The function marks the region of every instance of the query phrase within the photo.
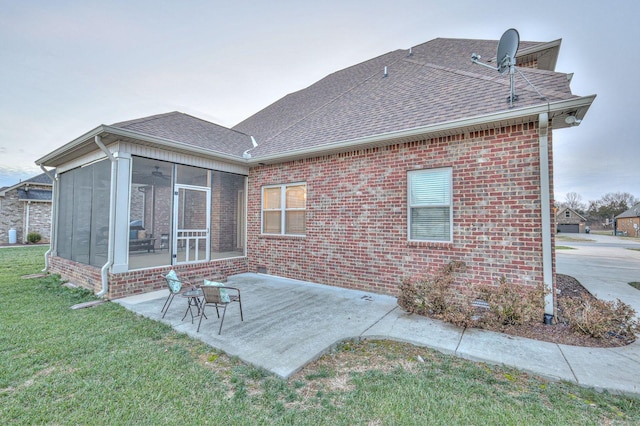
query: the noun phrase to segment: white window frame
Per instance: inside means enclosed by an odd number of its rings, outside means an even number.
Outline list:
[[[453,242],[453,190],[452,167],[445,167],[443,168],[424,169],[408,171],[407,176],[407,235],[408,241],[425,242],[432,242],[449,243]],[[449,207],[449,234],[448,239],[426,238],[412,238],[412,208],[429,208],[431,207],[436,208]],[[436,174],[447,173],[449,190],[447,196],[449,202],[439,203],[421,203],[413,202],[412,197],[412,181],[415,176],[426,174]]]
[[[290,234],[286,233],[286,212],[291,211],[307,211],[305,198],[305,208],[286,208],[286,191],[288,187],[305,186],[305,193],[307,189],[307,182],[295,182],[297,183],[292,183],[263,186],[261,192],[261,235],[281,235],[300,236],[304,236],[307,234]],[[280,227],[280,233],[269,233],[264,231],[264,223],[265,211],[277,211],[281,212],[280,219],[281,220]],[[265,204],[264,195],[266,189],[272,189],[275,188],[280,188],[281,192],[280,201],[280,207],[277,209],[265,209]],[[306,229],[306,213],[305,215],[305,231]]]

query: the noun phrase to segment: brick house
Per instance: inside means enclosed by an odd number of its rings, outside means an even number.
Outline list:
[[[483,40],[436,39],[407,50],[397,50],[333,73],[305,89],[288,95],[230,129],[176,112],[98,127],[36,161],[39,166],[57,168],[54,241],[49,258],[48,270],[57,272],[110,298],[162,288],[157,275],[172,268],[189,278],[215,273],[230,274],[252,271],[393,295],[404,277],[425,272],[456,259],[468,265],[465,280],[470,285],[495,282],[504,275],[514,285],[532,286],[542,282],[554,287],[552,156],[552,130],[581,122],[595,97],[572,95],[569,76],[554,70],[561,42],[522,42],[515,59],[529,83],[516,75],[516,100],[511,108],[509,77],[470,62],[473,51],[489,59],[496,50],[497,41]],[[545,300],[547,313],[554,313],[553,291]],[[98,238],[98,230],[106,230],[107,238]]]
[[[566,207],[559,210],[556,214],[556,228],[557,232],[564,233],[585,233],[587,220],[583,216],[576,212],[572,209]]]
[[[20,182],[12,186],[0,188],[0,244],[9,244],[9,233],[12,228],[16,231],[16,242],[21,243],[27,242],[27,235],[31,232],[38,232],[42,238],[41,242],[45,243],[49,242],[51,229],[52,179],[47,175],[43,173],[32,178]]]
[[[615,217],[615,226],[616,232],[622,232],[628,236],[636,236],[636,237],[640,235],[640,203],[637,203],[629,209]]]

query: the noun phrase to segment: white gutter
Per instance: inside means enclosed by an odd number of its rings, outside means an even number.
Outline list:
[[[44,255],[45,261],[45,267],[42,272],[47,272],[49,268],[49,256],[54,250],[56,243],[57,221],[57,204],[58,182],[57,177],[52,175],[43,165],[40,165],[41,170],[52,180],[52,208],[50,220],[50,241],[49,248]]]
[[[185,152],[192,154],[199,154],[207,158],[212,158],[228,162],[234,164],[246,165],[246,161],[237,156],[223,153],[168,139],[106,125],[101,125],[77,138],[36,161],[37,164],[45,164],[60,156],[66,155],[70,152],[76,150],[81,149],[88,144],[90,139],[97,137],[106,133],[111,135],[134,139],[141,141],[153,143],[155,145]]]
[[[102,290],[95,296],[102,297],[108,292],[108,272],[114,261],[115,235],[116,194],[117,186],[117,161],[111,153],[102,142],[101,137],[97,134],[95,137],[95,142],[102,151],[104,152],[111,162],[111,182],[110,193],[109,216],[109,233],[108,240],[107,261],[101,269]]]
[[[555,295],[553,289],[553,261],[552,242],[550,190],[549,169],[549,150],[548,139],[549,117],[547,113],[541,113],[539,116],[539,144],[540,166],[541,209],[542,231],[543,279],[546,293],[545,294],[545,323],[551,323],[554,317]]]

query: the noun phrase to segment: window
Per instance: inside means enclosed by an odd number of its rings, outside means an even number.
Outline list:
[[[292,235],[304,235],[306,231],[306,184],[302,183],[283,185],[263,187],[262,214],[262,233],[267,234]]]
[[[442,168],[440,169],[419,170],[408,172],[408,210],[409,240],[430,241],[443,241],[448,242],[452,241],[452,177],[452,168]]]
[[[565,218],[570,218],[571,216],[570,212],[571,211],[567,210],[565,212]]]

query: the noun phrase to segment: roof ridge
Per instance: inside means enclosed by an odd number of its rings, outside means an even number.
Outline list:
[[[192,118],[196,120],[201,121],[207,124],[215,126],[226,130],[230,130],[236,133],[249,137],[252,136],[245,133],[216,123],[211,121],[206,120],[202,118],[194,116],[193,115],[177,111],[175,111],[176,113]]]
[[[500,76],[489,77],[476,73],[443,66],[431,63],[425,63],[421,65],[455,74],[486,81],[508,87],[510,85],[510,81],[506,80],[499,80]],[[524,90],[530,93],[540,94],[536,88],[532,88],[527,80],[526,84],[515,85],[515,88],[519,90]],[[547,96],[564,97],[564,94],[555,90],[547,89],[543,95],[546,99]],[[525,68],[539,74],[546,74],[550,76],[561,73],[554,71],[542,70],[530,68]],[[411,62],[419,64],[416,60]]]
[[[250,137],[251,136],[239,131],[204,119],[196,116],[179,111],[172,111],[165,113],[157,114],[150,116],[130,120],[117,123],[110,125],[113,127],[122,127],[149,122],[170,116],[177,115],[187,117],[225,130],[229,130],[234,132],[245,136]],[[138,131],[138,133],[146,133]]]
[[[347,90],[342,92],[325,103],[314,109],[304,116],[279,131],[270,137],[266,142],[268,142],[273,139],[289,130],[324,108],[350,93],[354,90],[373,78],[374,76],[379,74],[379,71],[376,72],[361,80],[356,84],[352,86]],[[328,75],[319,81],[321,81],[330,76],[368,62],[373,61],[387,55],[392,54],[397,52],[408,51],[408,49],[396,49],[396,50],[388,52],[365,61],[350,66],[334,72]],[[388,66],[397,63],[404,58],[401,56],[396,59],[391,61]],[[308,88],[312,86],[318,82],[316,82],[306,88]]]
[[[172,115],[183,114],[178,111],[171,111],[171,112],[156,114],[149,116],[142,117],[130,120],[127,120],[111,124],[112,127],[118,127],[129,126],[127,125],[142,123],[155,120],[164,117]]]

